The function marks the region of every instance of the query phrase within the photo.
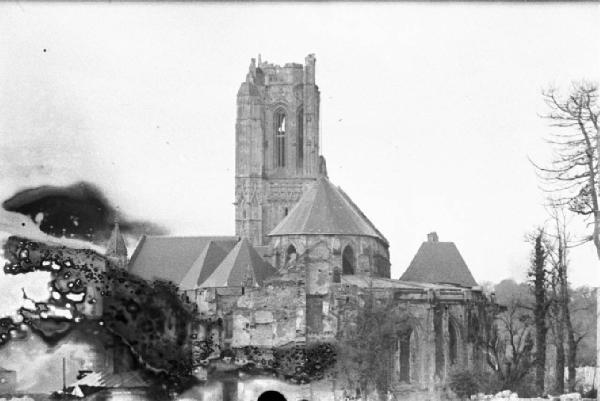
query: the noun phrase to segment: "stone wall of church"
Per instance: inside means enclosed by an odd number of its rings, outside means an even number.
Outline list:
[[[223,349],[248,347],[269,348],[281,347],[305,341],[305,293],[304,288],[291,281],[281,281],[261,287],[241,288],[206,288],[187,291],[187,295],[197,304],[200,318],[197,322],[196,333],[196,341],[201,342],[210,337],[216,348],[209,354],[214,357]]]
[[[271,264],[278,269],[284,269],[297,258],[305,258],[304,264],[310,266],[308,270],[309,278],[308,293],[324,293],[328,291],[327,287],[330,283],[339,282],[340,275],[344,274],[344,252],[346,252],[346,260],[351,266],[354,274],[390,278],[389,248],[380,240],[372,237],[343,235],[289,235],[272,237],[271,242],[272,247]]]
[[[280,355],[282,350],[336,342],[344,317],[351,319],[352,314],[348,315],[342,313],[348,305],[358,305],[372,290],[377,299],[392,302],[395,308],[410,316],[408,329],[398,332],[397,346],[389,351],[393,368],[390,372],[397,387],[410,394],[438,391],[444,385],[452,371],[458,369],[481,369],[485,367],[482,353],[475,352],[473,331],[479,329],[473,326],[486,302],[485,297],[476,291],[456,288],[438,290],[417,288],[360,288],[354,285],[340,284],[329,285],[327,293],[320,293],[316,287],[310,294],[304,289],[310,279],[307,275],[305,284],[299,268],[286,278],[269,282],[262,287],[248,288],[195,289],[191,298],[196,300],[200,315],[214,323],[199,330],[197,339],[201,341],[211,336],[214,341],[214,348],[209,358],[221,358],[231,349],[231,363],[239,367],[249,363],[260,363],[267,367]],[[343,383],[338,382],[338,390],[346,389]]]
[[[340,319],[339,323],[341,330],[347,322],[343,319],[352,319],[353,314],[342,313],[348,305],[354,305],[359,297],[363,299],[372,291],[376,299],[386,302],[391,301],[394,308],[408,317],[408,325],[398,335],[396,348],[390,350],[393,369],[392,373],[396,385],[411,391],[432,391],[445,383],[452,371],[467,369],[486,369],[483,352],[478,352],[475,343],[476,338],[481,335],[478,321],[483,318],[480,314],[484,313],[489,301],[481,292],[455,288],[446,290],[386,288],[360,288],[343,284],[332,285],[331,308]]]
[[[197,340],[201,341],[210,336],[214,341],[214,349],[210,357],[218,359],[230,351],[231,363],[238,367],[251,363],[267,367],[283,355],[297,355],[309,347],[324,344],[337,344],[340,332],[367,297],[371,294],[409,317],[409,324],[397,333],[396,346],[389,350],[392,377],[397,387],[407,392],[407,398],[416,393],[432,393],[443,387],[452,371],[458,369],[483,369],[485,365],[482,352],[478,352],[474,342],[479,334],[489,301],[480,291],[454,287],[403,286],[390,280],[386,281],[390,286],[374,288],[334,282],[333,266],[345,244],[355,244],[360,253],[367,248],[387,252],[384,245],[371,238],[363,243],[351,237],[340,237],[337,244],[329,236],[317,236],[308,241],[306,237],[287,236],[278,238],[277,249],[287,249],[292,244],[297,250],[296,259],[290,259],[281,267],[282,276],[268,279],[262,287],[242,288],[214,288],[195,290],[192,297],[197,303],[199,313],[205,321],[214,322],[198,332]],[[337,388],[349,390],[339,383]],[[277,366],[296,363],[288,361]]]

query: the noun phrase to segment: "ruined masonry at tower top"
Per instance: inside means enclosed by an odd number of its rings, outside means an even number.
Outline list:
[[[319,155],[319,113],[320,95],[315,80],[315,56],[311,54],[305,58],[305,64],[290,63],[280,66],[252,58],[245,81],[241,85],[237,95],[236,141],[235,204],[236,235],[247,239],[255,246],[268,245],[268,233],[287,215],[302,195],[318,177],[320,165],[324,164]]]

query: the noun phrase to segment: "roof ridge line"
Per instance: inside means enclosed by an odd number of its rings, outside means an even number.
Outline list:
[[[321,181],[321,176],[320,178],[316,180],[314,185],[312,189],[314,191],[314,195],[312,205],[311,203],[310,208],[303,222],[302,227],[306,227],[306,225],[312,213],[314,206],[315,208],[316,201],[315,203],[317,193],[318,193],[319,188],[317,187],[319,186]],[[323,176],[322,179],[328,180],[327,179],[327,178]],[[298,203],[299,205],[299,200]]]
[[[179,284],[180,288],[192,273],[195,275],[197,269],[197,274],[195,279],[189,278],[195,283],[194,287],[197,286],[197,282],[204,266],[204,261],[207,257],[210,245],[214,242],[212,240],[207,243],[198,256],[192,263],[190,267],[186,273],[185,273]],[[201,260],[202,258],[202,263],[197,263]]]
[[[147,237],[147,235],[143,233],[135,248],[127,264],[127,269],[129,272],[129,267],[132,266],[134,261],[138,256]]]
[[[234,239],[235,238],[239,238],[235,235],[148,235],[144,234],[142,235],[148,238],[174,238],[172,239],[179,238],[230,238]]]
[[[361,217],[366,221],[368,225],[370,225],[373,230],[389,245],[389,241],[387,239],[376,227],[372,222],[366,215],[354,202],[349,196],[341,187],[342,186],[337,186],[338,189],[342,195],[342,196],[359,215]]]

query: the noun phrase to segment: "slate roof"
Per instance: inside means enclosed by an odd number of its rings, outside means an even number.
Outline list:
[[[206,236],[174,237],[166,236],[143,236],[131,258],[128,271],[147,280],[161,279],[180,285],[182,281],[201,256],[210,243],[214,242],[226,252],[233,248],[239,238],[231,236],[214,237]],[[208,265],[212,266],[214,253],[207,259],[203,259],[205,263],[209,261]],[[193,282],[192,274],[187,282]],[[201,261],[197,263],[204,265]]]
[[[255,284],[261,285],[267,277],[277,274],[276,269],[263,259],[245,238],[240,241],[236,245],[215,270],[201,285],[201,287],[213,287],[242,286],[246,277],[251,275]]]
[[[321,176],[301,198],[297,204],[283,220],[270,232],[268,236],[318,234],[351,235],[369,236],[381,239],[387,246],[388,242],[362,212],[340,188],[333,185],[325,176]]]
[[[415,282],[379,277],[370,277],[362,275],[343,275],[341,278],[341,283],[347,285],[353,285],[362,288],[386,288],[409,289],[421,289],[423,290],[430,289],[441,290],[439,289],[450,290],[464,290],[463,287],[450,284],[438,284],[422,282]]]
[[[400,278],[400,280],[418,282],[444,284],[451,284],[466,287],[473,287],[478,285],[461,255],[456,246],[453,242],[430,241],[422,243],[408,268]]]
[[[184,290],[196,288],[211,275],[223,260],[224,260],[228,253],[233,247],[225,246],[225,250],[222,245],[229,245],[227,244],[223,244],[216,241],[210,241],[196,261],[195,261],[182,280],[180,284],[180,289]]]

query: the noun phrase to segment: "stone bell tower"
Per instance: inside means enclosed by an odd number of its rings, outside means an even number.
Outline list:
[[[305,64],[288,63],[280,66],[258,60],[252,59],[245,80],[241,85],[237,95],[235,195],[236,235],[247,238],[254,246],[266,245],[268,241],[267,235],[288,213],[297,202],[302,194],[319,175],[319,90],[315,83],[315,57],[311,54],[305,58]]]

